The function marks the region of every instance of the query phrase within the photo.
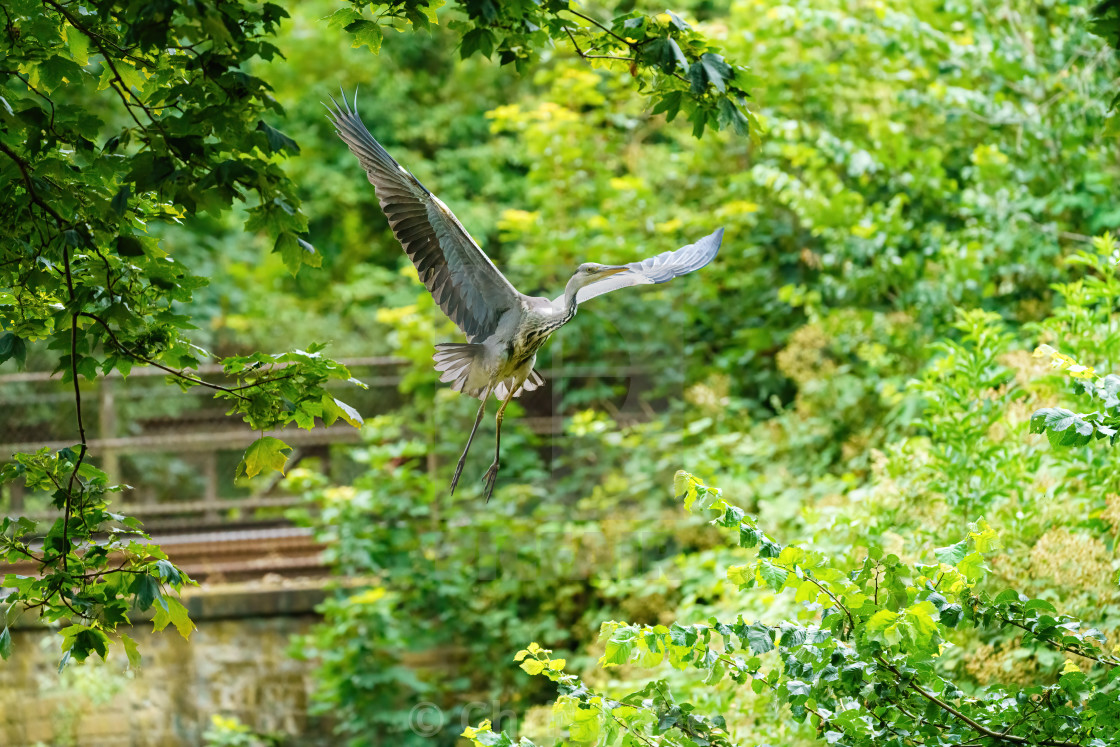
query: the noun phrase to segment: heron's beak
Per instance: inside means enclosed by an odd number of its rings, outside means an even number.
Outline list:
[[[630,269],[628,266],[615,266],[611,267],[606,267],[600,270],[599,275],[603,278],[626,271]]]

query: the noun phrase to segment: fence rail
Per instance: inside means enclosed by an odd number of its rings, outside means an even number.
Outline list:
[[[167,397],[166,388],[139,385],[134,381],[167,377],[167,372],[150,367],[137,367],[125,378],[115,371],[95,382],[80,382],[98,406],[87,415],[88,444],[92,458],[115,480],[122,480],[121,458],[133,455],[172,454],[187,461],[205,487],[191,500],[152,500],[160,487],[132,480],[137,489],[121,494],[117,500],[128,513],[142,518],[150,531],[175,530],[201,520],[223,523],[233,529],[262,515],[273,516],[298,503],[300,499],[277,492],[278,479],[254,495],[223,496],[221,488],[230,484],[219,465],[220,453],[234,455],[260,435],[223,411],[206,405],[210,400],[200,397],[176,398],[178,410],[172,414],[135,416],[135,410],[147,408]],[[69,385],[61,386],[61,375],[41,371],[0,374],[0,464],[14,454],[74,446],[72,419],[63,408],[74,399]],[[367,399],[359,409],[365,414],[385,412],[395,406],[400,375],[395,370],[408,361],[400,358],[381,356],[340,360],[371,388],[370,392],[356,391]],[[338,423],[305,431],[294,427],[267,432],[294,447],[291,464],[309,455],[329,460],[331,445],[360,443],[360,430]],[[583,366],[541,371],[549,383],[562,378],[637,378],[649,373],[647,368],[632,366],[608,368]],[[519,421],[539,435],[557,436],[563,432],[563,418],[558,415],[532,415]],[[9,485],[8,513],[35,515],[34,506],[27,506],[19,486]],[[20,408],[44,408],[55,420],[28,426]],[[221,365],[206,364],[191,372],[208,377],[224,377]],[[555,412],[556,408],[547,406],[549,394],[539,391],[526,398],[545,403],[535,409]],[[619,416],[623,422],[632,422],[641,418],[632,413]],[[209,394],[197,386],[186,394]]]

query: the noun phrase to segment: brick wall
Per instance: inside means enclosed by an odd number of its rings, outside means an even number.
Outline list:
[[[138,623],[126,632],[138,641],[143,658],[140,670],[130,671],[122,648],[111,649],[106,663],[94,656],[84,664],[70,664],[61,676],[56,672],[61,653],[57,634],[33,621],[13,630],[13,657],[0,664],[0,745],[18,747],[37,745],[96,747],[192,747],[203,744],[202,736],[214,714],[234,716],[257,731],[279,731],[296,737],[291,745],[330,745],[326,729],[307,716],[311,664],[293,660],[285,654],[291,635],[306,632],[317,619],[312,608],[324,595],[318,587],[227,587],[193,591],[185,599],[198,626],[188,643],[172,629],[153,634],[150,623]]]

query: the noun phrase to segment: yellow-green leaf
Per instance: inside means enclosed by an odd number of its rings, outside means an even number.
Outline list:
[[[527,659],[521,662],[520,667],[527,673],[531,675],[539,675],[544,669],[544,663],[535,659]]]
[[[88,37],[73,27],[67,25],[66,30],[66,38],[73,60],[79,65],[83,67],[88,64],[89,55],[88,52],[90,43]]]
[[[136,669],[140,667],[141,659],[141,655],[138,649],[138,645],[136,641],[126,634],[120,632],[120,636],[130,667]]]
[[[283,473],[291,447],[277,438],[266,436],[253,442],[246,450],[243,458],[237,469],[238,474],[251,478],[265,470],[274,470]]]
[[[730,566],[727,571],[727,577],[730,582],[735,584],[740,587],[747,586],[753,582],[755,574],[752,567],[748,565],[743,565],[739,566]]]
[[[190,633],[196,628],[195,624],[189,617],[187,609],[176,597],[165,595],[162,600],[166,603],[166,609],[159,605],[155,606],[155,614],[153,621],[155,631],[161,631],[170,623],[174,625],[183,638],[189,638]]]

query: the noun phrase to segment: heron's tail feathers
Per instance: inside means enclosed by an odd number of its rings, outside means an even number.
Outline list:
[[[482,396],[489,382],[483,363],[485,352],[484,346],[480,344],[462,343],[443,343],[436,345],[437,352],[433,355],[436,370],[441,372],[440,381],[450,382],[452,389],[477,398]]]
[[[436,352],[433,356],[436,371],[441,372],[440,381],[450,382],[452,389],[472,397],[481,398],[490,383],[489,374],[484,363],[486,348],[483,344],[461,343],[441,343],[436,345]],[[527,391],[533,391],[544,383],[540,375],[532,370],[514,396],[517,397]],[[492,391],[499,400],[504,400],[516,380],[512,377],[497,384]]]

